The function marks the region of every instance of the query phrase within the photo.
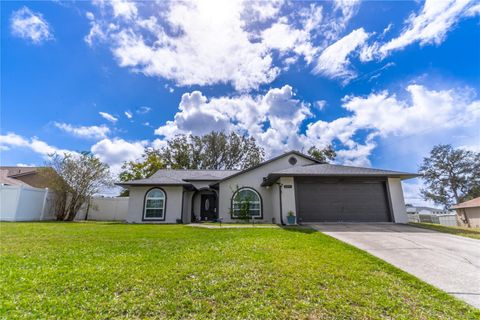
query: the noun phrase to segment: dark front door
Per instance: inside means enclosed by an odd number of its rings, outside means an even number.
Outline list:
[[[209,220],[213,220],[217,218],[216,197],[216,196],[212,194],[210,195],[201,195],[201,220],[204,221]]]

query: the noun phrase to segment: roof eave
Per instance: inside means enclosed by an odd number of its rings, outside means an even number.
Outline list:
[[[415,178],[422,175],[416,174],[390,174],[386,175],[378,174],[379,175],[371,174],[320,174],[298,173],[286,173],[284,174],[269,174],[266,178],[262,183],[261,186],[270,186],[274,184],[280,177],[319,177],[338,177],[353,178],[357,177],[370,178],[399,178],[403,180]]]
[[[211,181],[216,182],[222,180],[220,179],[216,178],[218,179],[182,179],[185,181]]]
[[[192,186],[192,184],[188,183],[147,183],[149,182],[141,183],[131,183],[125,182],[127,183],[114,183],[115,185],[123,187],[136,186]]]

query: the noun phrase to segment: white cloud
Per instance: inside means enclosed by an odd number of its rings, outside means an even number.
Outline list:
[[[480,133],[479,131],[477,138],[477,140],[478,144],[467,145],[463,145],[458,148],[478,153],[480,153]]]
[[[45,142],[40,140],[36,137],[29,139],[23,137],[17,134],[11,132],[4,135],[0,135],[0,146],[10,148],[26,148],[31,150],[34,152],[46,157],[50,154],[55,153],[63,154],[66,153],[76,153],[69,150],[63,149],[58,148],[50,145]]]
[[[333,13],[327,18],[327,22],[326,26],[324,26],[322,31],[327,41],[329,42],[337,40],[339,35],[345,30],[350,20],[355,16],[358,11],[360,4],[360,0],[333,0]]]
[[[126,111],[124,112],[125,116],[129,119],[132,119],[133,115],[132,112],[128,111]]]
[[[118,120],[119,119],[110,114],[106,112],[99,112],[100,115],[105,119],[113,123],[116,123]]]
[[[480,100],[476,100],[474,92],[468,89],[430,90],[421,85],[413,84],[405,88],[410,95],[405,99],[399,99],[395,94],[391,94],[386,91],[378,93],[373,93],[365,97],[359,96],[346,96],[342,107],[351,112],[350,116],[337,119],[331,122],[318,121],[308,125],[306,135],[307,140],[327,142],[336,139],[349,149],[349,153],[339,152],[339,156],[352,156],[351,150],[358,150],[361,154],[353,152],[355,159],[345,159],[356,163],[361,162],[366,163],[371,152],[375,146],[375,139],[383,139],[391,137],[408,137],[415,136],[416,140],[423,136],[444,134],[449,129],[465,132],[473,139],[476,124],[480,121]],[[364,142],[357,142],[356,135],[361,131],[370,132]]]
[[[106,36],[102,29],[101,25],[95,21],[95,15],[91,12],[86,12],[86,17],[89,21],[90,26],[90,30],[88,34],[84,38],[85,42],[90,46],[94,45],[93,44],[95,39],[105,39]]]
[[[112,139],[104,139],[98,142],[91,147],[91,150],[101,161],[109,164],[113,173],[118,174],[124,161],[133,161],[139,159],[148,145],[148,141],[137,141],[131,142],[118,138],[114,138]]]
[[[173,121],[169,121],[164,125],[155,130],[156,134],[169,138],[179,133],[204,134],[212,130],[219,130],[244,132],[256,138],[260,145],[264,146],[269,155],[293,148],[297,149],[301,147],[296,135],[299,130],[300,123],[312,115],[308,105],[296,99],[292,87],[285,85],[284,87],[271,89],[264,95],[253,96],[249,95],[243,95],[235,97],[220,97],[209,100],[199,91],[184,94],[179,105],[179,111],[175,116]],[[268,122],[268,129],[263,128]],[[205,127],[205,123],[210,124]]]
[[[365,53],[361,56],[363,61],[368,61],[377,58],[383,59],[389,55],[394,51],[401,50],[407,46],[417,42],[421,45],[434,44],[438,45],[443,42],[447,33],[463,18],[473,16],[479,14],[478,3],[474,0],[444,0],[440,1],[434,0],[427,0],[424,5],[420,13],[410,15],[406,21],[405,26],[400,35],[382,44],[376,42],[364,49]]]
[[[32,163],[28,164],[24,163],[17,163],[16,166],[21,167],[33,167],[38,166]]]
[[[145,114],[150,112],[151,110],[151,108],[146,106],[141,106],[143,107],[138,108],[136,111],[137,114]]]
[[[86,16],[88,20],[94,20],[95,18],[94,14],[91,12],[87,12],[85,16]]]
[[[346,83],[353,78],[356,77],[356,72],[351,69],[349,57],[352,53],[354,51],[366,41],[369,35],[365,32],[363,28],[360,28],[353,31],[348,35],[339,40],[325,49],[317,60],[317,64],[313,71],[316,74],[321,74],[331,78],[342,78],[344,83]]]
[[[442,128],[463,127],[472,125],[480,120],[480,100],[474,100],[474,95],[466,90],[428,90],[423,85],[412,84],[407,87],[411,102],[401,100],[385,91],[371,94],[367,97],[345,97],[344,108],[355,113],[351,123],[356,127],[376,129],[383,137],[390,134],[397,135],[409,135],[427,133]]]
[[[48,22],[44,19],[42,14],[31,11],[28,7],[25,6],[20,9],[12,13],[10,20],[11,30],[13,35],[30,41],[35,44],[40,44],[46,41],[54,39],[51,28]]]
[[[171,93],[175,92],[174,91],[174,88],[170,86],[167,84],[166,85],[165,83],[164,88],[170,92]]]
[[[284,63],[288,65],[291,58],[295,59],[299,56],[303,56],[307,63],[311,63],[313,57],[317,54],[318,48],[314,47],[312,43],[312,32],[319,26],[322,21],[322,7],[312,4],[310,7],[299,12],[302,28],[297,28],[285,17],[283,17],[273,24],[267,29],[263,30],[261,34],[262,42],[264,44],[270,49],[276,49],[283,55],[294,54],[294,57],[290,56],[285,59]]]
[[[104,125],[98,126],[74,126],[70,124],[54,122],[54,125],[58,128],[64,131],[72,134],[75,136],[82,138],[87,138],[100,139],[105,138],[110,131],[110,129]]]
[[[326,106],[327,102],[324,100],[319,100],[315,102],[315,107],[319,110],[323,110]]]
[[[328,122],[320,119],[306,123],[306,131],[302,132],[301,128],[312,115],[310,105],[296,99],[292,88],[287,85],[283,87],[271,89],[264,95],[242,95],[234,97],[222,97],[209,99],[198,91],[184,94],[174,119],[156,129],[155,133],[168,139],[179,133],[203,134],[212,130],[220,130],[242,132],[254,137],[270,156],[289,149],[306,149],[311,145],[325,146],[334,142],[338,149],[338,159],[341,163],[357,165],[370,165],[369,157],[377,145],[377,140],[398,136],[406,137],[415,135],[417,138],[423,135],[437,134],[453,128],[473,128],[480,119],[480,101],[475,99],[474,93],[467,89],[449,90],[430,90],[420,85],[411,85],[406,88],[409,95],[406,99],[400,99],[386,91],[365,96],[346,96],[343,100],[343,108],[352,114]],[[363,139],[358,134],[366,132]]]
[[[236,90],[247,91],[273,81],[280,73],[302,57],[308,65],[322,48],[329,42],[336,40],[358,8],[358,1],[337,1],[331,14],[325,20],[322,6],[315,3],[297,3],[302,8],[293,9],[290,4],[282,1],[268,2],[235,1],[141,2],[99,2],[100,15],[89,15],[91,29],[85,40],[91,45],[94,39],[102,40],[109,45],[119,65],[150,76],[160,77],[173,81],[179,86],[225,84],[231,84]],[[279,66],[274,60],[278,52]]]
[[[158,76],[176,81],[180,85],[205,85],[230,82],[238,89],[245,89],[255,87],[262,83],[269,83],[276,77],[278,70],[272,66],[272,58],[261,43],[251,42],[248,33],[243,30],[244,23],[241,18],[242,6],[241,2],[233,1],[207,2],[171,2],[168,14],[165,18],[170,27],[178,31],[179,35],[174,37],[165,32],[162,26],[156,24],[154,36],[156,44],[148,41],[142,34],[147,31],[130,28],[122,29],[111,37],[115,43],[113,52],[118,60],[120,66],[134,68],[149,76]]]
[[[145,147],[150,145],[148,141],[135,141],[131,142],[118,138],[110,139],[106,138],[92,145],[90,151],[103,162],[109,164],[112,174],[117,175],[121,171],[121,167],[124,161],[131,161],[139,159],[143,153]],[[56,153],[61,154],[71,154],[75,155],[79,153],[73,151],[59,148],[52,146],[36,137],[30,139],[11,132],[4,135],[0,135],[0,148],[7,147],[5,150],[10,150],[13,148],[27,148],[40,155],[45,159],[48,159],[50,154]],[[159,146],[165,142],[154,141],[152,145]]]
[[[138,12],[138,10],[135,3],[131,1],[121,0],[112,0],[111,3],[113,11],[114,16],[116,17],[120,17],[126,19],[132,19],[136,17]]]

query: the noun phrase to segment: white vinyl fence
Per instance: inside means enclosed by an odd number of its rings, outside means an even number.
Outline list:
[[[56,220],[53,203],[55,193],[46,189],[36,188],[25,186],[10,186],[0,185],[0,221],[31,221]],[[128,197],[109,198],[99,197],[95,197],[91,199],[87,215],[87,206],[85,206],[78,212],[75,220],[121,221],[125,221],[128,210]]]
[[[54,193],[49,191],[48,189],[36,188],[25,186],[10,186],[0,185],[0,221],[29,221],[50,220],[54,220],[55,216],[53,208],[53,201]]]
[[[84,206],[77,215],[75,220],[85,220],[108,221],[122,221],[126,220],[128,208],[129,197],[95,197],[90,200],[90,206]]]
[[[455,214],[442,215],[436,214],[408,214],[409,222],[420,222],[427,223],[438,224],[446,226],[458,226],[457,219],[457,215]]]

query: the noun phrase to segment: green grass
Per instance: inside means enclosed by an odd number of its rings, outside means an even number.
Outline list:
[[[267,229],[207,229],[182,226],[134,225],[107,223],[1,223],[0,228],[1,253],[0,268],[0,318],[59,319],[212,319],[421,319],[479,319],[480,312],[434,288],[364,252],[310,229],[283,228]]]
[[[480,239],[480,228],[455,227],[439,225],[438,224],[422,223],[411,223],[411,225],[424,228],[429,229],[435,230],[441,232],[453,234],[461,236],[466,237],[477,239]]]

